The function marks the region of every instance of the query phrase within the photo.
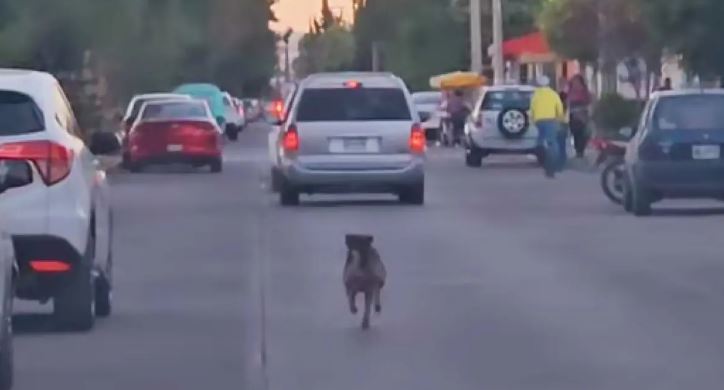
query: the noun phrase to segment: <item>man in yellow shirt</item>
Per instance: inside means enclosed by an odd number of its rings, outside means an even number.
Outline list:
[[[563,103],[560,98],[559,94],[550,87],[550,80],[547,76],[543,76],[538,79],[538,87],[535,91],[532,98],[530,112],[531,116],[531,120],[536,126],[538,130],[538,142],[542,153],[544,153],[544,168],[546,176],[552,178],[555,176],[556,172],[562,169],[561,159],[562,153],[560,149],[559,134],[561,131],[561,127],[565,120],[565,111]]]

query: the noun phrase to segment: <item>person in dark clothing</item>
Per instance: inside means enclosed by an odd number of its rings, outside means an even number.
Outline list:
[[[569,120],[570,130],[574,140],[574,146],[577,158],[583,158],[588,142],[589,107],[592,101],[592,97],[584,79],[582,75],[576,75],[570,80],[570,84],[568,90],[568,98]]]
[[[469,108],[465,102],[464,98],[464,94],[462,90],[456,90],[449,98],[447,104],[447,110],[452,126],[452,144],[460,143],[464,129],[465,123],[470,112]]]
[[[673,89],[672,86],[672,82],[671,78],[668,77],[664,79],[664,81],[663,85],[658,88],[658,91],[669,91]]]

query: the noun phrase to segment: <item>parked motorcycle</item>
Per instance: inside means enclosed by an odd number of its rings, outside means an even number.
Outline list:
[[[627,143],[626,141],[613,140],[607,139],[595,139],[591,141],[593,146],[598,152],[598,156],[596,160],[596,166],[603,167],[601,174],[600,181],[602,189],[607,198],[616,204],[622,204],[624,195],[624,180],[625,176],[624,165],[624,159]]]

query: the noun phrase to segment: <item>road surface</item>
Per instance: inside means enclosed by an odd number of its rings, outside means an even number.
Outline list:
[[[19,390],[147,389],[400,390],[716,389],[724,387],[724,246],[720,241],[724,212],[715,202],[695,211],[671,202],[653,217],[638,220],[608,203],[600,192],[595,175],[571,171],[556,181],[548,180],[524,158],[487,159],[483,169],[464,168],[459,150],[431,150],[428,169],[426,206],[401,206],[388,197],[316,197],[297,208],[281,208],[267,190],[266,127],[257,125],[242,134],[240,143],[227,147],[225,173],[218,175],[173,168],[135,175],[120,174],[113,177],[116,217],[116,268],[115,313],[89,334],[55,334],[48,325],[48,308],[19,303],[16,318],[17,386]],[[344,260],[343,233],[373,233],[390,273],[382,315],[373,319],[373,328],[366,333],[359,330],[359,320],[347,312],[341,284],[341,268]]]

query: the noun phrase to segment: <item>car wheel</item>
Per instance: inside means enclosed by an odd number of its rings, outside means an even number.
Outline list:
[[[12,323],[12,303],[6,305],[6,309],[5,318],[2,319],[2,330],[0,342],[0,390],[9,390],[13,387],[14,365],[13,332]]]
[[[95,240],[91,237],[88,241],[85,257],[71,270],[66,283],[55,296],[53,302],[53,313],[56,325],[60,330],[75,331],[86,331],[93,328],[95,316],[95,293],[94,278],[91,264],[93,264]]]
[[[211,172],[214,173],[218,173],[222,172],[223,168],[223,162],[221,158],[217,159],[216,159],[210,163]]]
[[[409,204],[418,205],[423,205],[425,200],[425,190],[424,181],[421,182],[401,191],[399,198],[401,202]]]
[[[289,186],[289,185],[282,182],[279,190],[279,194],[280,204],[283,206],[294,206],[299,205],[300,201],[300,196],[299,192]]]
[[[624,183],[623,204],[624,210],[629,213],[631,213],[633,208],[633,197],[631,187],[629,180],[625,179]]]
[[[646,216],[652,214],[651,202],[652,204],[652,199],[647,190],[640,187],[642,186],[634,181],[631,184],[631,206],[633,214],[637,216]]]
[[[112,311],[112,292],[110,284],[105,277],[98,277],[95,283],[95,315],[98,317],[107,317],[111,315]]]
[[[465,162],[467,167],[482,167],[483,153],[479,150],[471,148],[466,148]]]
[[[280,190],[282,181],[281,173],[280,175],[279,170],[273,167],[272,166],[270,175],[271,179],[271,191],[277,194]]]
[[[128,169],[130,172],[135,173],[141,173],[143,169],[143,165],[141,163],[135,162],[137,163],[129,162]]]
[[[130,155],[127,153],[123,153],[122,158],[121,167],[124,169],[130,170],[131,163],[130,160]]]
[[[239,136],[239,130],[235,125],[229,124],[227,125],[226,126],[225,132],[227,136],[227,138],[231,141],[237,141]]]

